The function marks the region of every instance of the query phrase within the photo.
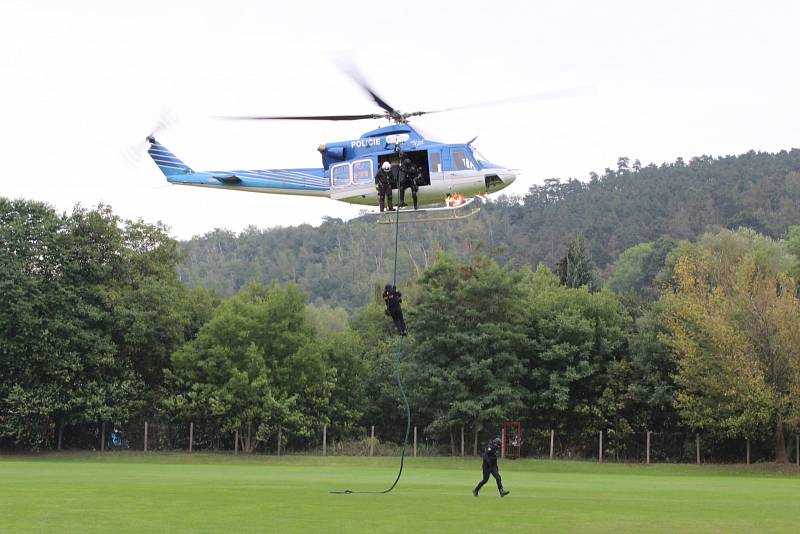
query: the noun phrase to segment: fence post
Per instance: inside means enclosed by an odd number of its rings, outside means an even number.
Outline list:
[[[58,435],[58,450],[61,451],[62,449],[62,439],[64,422],[60,422],[59,424]]]
[[[554,454],[554,430],[551,429],[550,438],[550,460],[553,460]]]
[[[650,463],[650,453],[651,435],[651,431],[647,431],[646,438],[646,464],[649,465]]]
[[[750,441],[749,437],[747,438],[746,439],[746,464],[750,466]]]
[[[417,426],[414,426],[414,433],[413,437],[414,441],[413,444],[413,456],[417,458]]]
[[[370,444],[369,449],[369,456],[372,457],[374,452],[373,448],[374,442],[374,425],[372,425],[371,428]]]
[[[280,424],[278,425],[277,446],[277,455],[279,456],[281,455],[282,435],[282,425]]]
[[[602,463],[603,459],[603,430],[599,431],[599,462]]]
[[[146,420],[144,423],[144,444],[143,448],[144,452],[147,452],[148,448],[148,423]]]
[[[324,458],[327,454],[327,424],[323,424],[323,456]]]
[[[235,431],[235,443],[234,454],[236,455],[238,454],[239,440],[239,432],[238,427]]]
[[[189,452],[191,453],[193,450],[193,422],[190,422],[189,444]]]
[[[101,428],[101,452],[105,452],[105,437],[106,423],[102,421]]]
[[[464,427],[462,424],[461,431],[461,453],[462,459],[465,455],[465,440]]]
[[[800,435],[796,435],[796,464],[799,468],[800,466]]]
[[[696,462],[698,466],[700,463],[700,438],[699,434],[700,433],[696,434]]]

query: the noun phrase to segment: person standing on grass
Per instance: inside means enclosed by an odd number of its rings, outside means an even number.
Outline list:
[[[483,468],[483,478],[473,490],[473,495],[477,497],[481,488],[488,480],[491,474],[496,481],[500,496],[504,497],[510,493],[503,488],[498,466],[497,461],[497,454],[501,447],[501,442],[500,438],[495,438],[488,443],[482,455],[483,459],[482,470]]]

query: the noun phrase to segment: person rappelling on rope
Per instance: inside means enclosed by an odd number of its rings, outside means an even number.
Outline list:
[[[483,478],[473,490],[473,495],[477,497],[481,488],[488,480],[490,475],[495,478],[500,496],[504,497],[510,493],[503,488],[498,466],[497,461],[497,455],[501,448],[502,443],[500,438],[495,438],[488,443],[486,448],[483,453],[483,462],[482,466],[483,472]]]
[[[390,284],[386,284],[384,291],[382,296],[387,308],[385,311],[386,315],[391,317],[400,335],[403,336],[407,335],[407,331],[403,316],[401,305],[402,301],[402,295],[396,288],[396,287]]]

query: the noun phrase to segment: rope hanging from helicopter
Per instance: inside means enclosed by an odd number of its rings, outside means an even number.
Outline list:
[[[400,366],[400,357],[403,347],[403,343],[405,336],[400,336],[395,356],[395,375],[398,386],[403,399],[406,415],[407,423],[401,453],[399,469],[397,476],[393,483],[387,489],[380,491],[355,491],[348,489],[329,492],[335,494],[386,494],[392,491],[396,486],[402,475],[404,464],[404,457],[410,431],[411,423],[410,407],[407,396],[401,379]],[[394,261],[393,284],[396,288],[399,241],[399,228],[400,208],[398,207],[396,212],[395,229],[395,252]]]

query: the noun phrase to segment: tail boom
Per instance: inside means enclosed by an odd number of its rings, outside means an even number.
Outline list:
[[[195,171],[174,155],[160,143],[150,136],[148,140],[151,144],[148,153],[167,179],[171,184],[228,189],[264,193],[330,197],[329,181],[322,168],[242,170],[206,171]]]

